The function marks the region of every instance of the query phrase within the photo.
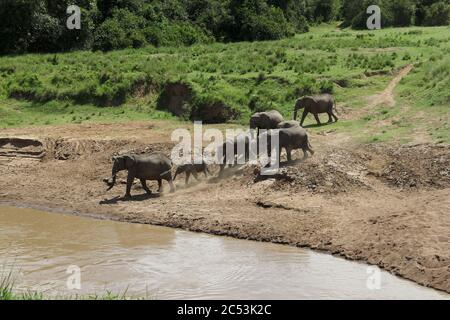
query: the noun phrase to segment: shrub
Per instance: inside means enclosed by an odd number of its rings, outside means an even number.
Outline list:
[[[432,4],[430,7],[425,10],[424,25],[430,26],[449,25],[450,6],[448,5],[444,2],[439,2]]]
[[[334,90],[334,84],[332,81],[328,80],[323,80],[319,83],[319,87],[320,93],[327,93],[332,94]]]
[[[230,5],[234,19],[233,27],[235,35],[232,35],[233,40],[272,40],[284,38],[293,34],[293,27],[287,21],[281,9],[276,7],[270,6],[263,0],[232,0]]]
[[[202,29],[187,22],[169,22],[165,21],[165,22],[153,25],[146,28],[145,27],[144,34],[146,41],[158,47],[163,46],[189,46],[198,43],[207,43],[212,41],[212,38],[206,34]]]
[[[196,97],[190,120],[200,120],[206,123],[221,123],[237,119],[241,113],[239,111],[226,104],[218,98],[205,95],[204,96]]]
[[[107,51],[115,49],[130,47],[132,44],[131,39],[128,38],[124,30],[118,21],[114,19],[110,19],[105,21],[97,30],[95,35],[95,39],[93,48],[96,50],[100,50]]]
[[[395,1],[389,1],[389,5],[385,5],[384,8],[388,9],[392,17],[392,25],[395,26],[403,27],[412,25],[414,22],[415,7],[415,3],[411,0],[397,0]]]
[[[112,17],[104,21],[97,30],[95,34],[95,38],[94,49],[97,49],[105,51],[116,49],[120,49],[134,47],[140,47],[146,44],[145,38],[141,31],[145,25],[145,21],[142,16],[138,16],[128,10],[122,9],[114,10]]]

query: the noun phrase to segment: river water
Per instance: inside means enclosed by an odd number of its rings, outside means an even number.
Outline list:
[[[101,295],[108,291],[133,297],[145,297],[149,299],[442,299],[450,296],[440,292],[420,286],[382,271],[378,274],[366,265],[303,249],[280,245],[255,242],[188,232],[169,228],[106,221],[18,208],[0,207],[0,275],[13,271],[16,290],[37,290],[51,296],[97,294]],[[82,288],[77,289],[78,282]]]

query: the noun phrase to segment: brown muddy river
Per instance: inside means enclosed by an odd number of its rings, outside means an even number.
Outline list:
[[[446,299],[448,295],[393,276],[386,272],[381,272],[378,277],[367,265],[348,261],[328,255],[287,246],[254,242],[194,233],[167,228],[97,220],[67,215],[6,207],[0,207],[0,273],[14,272],[16,290],[37,290],[51,296],[67,295],[102,294],[108,291],[133,297],[145,297],[151,299],[364,299]],[[69,266],[79,266],[81,289],[68,288],[67,279],[74,274],[67,274]]]

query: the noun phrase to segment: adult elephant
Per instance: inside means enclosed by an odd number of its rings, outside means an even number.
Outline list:
[[[278,133],[279,137],[279,149],[277,150],[278,154],[278,160],[280,163],[281,150],[285,149],[287,154],[287,158],[288,162],[292,161],[292,151],[300,149],[304,152],[304,159],[308,158],[308,151],[312,156],[315,153],[310,144],[308,135],[305,129],[300,126],[295,126],[290,128],[278,129],[277,131],[270,134],[271,135]],[[272,141],[269,136],[267,140],[268,144],[268,149],[269,157],[271,156],[272,146]]]
[[[147,187],[146,182],[148,180],[153,180],[158,181],[158,192],[162,192],[162,180],[166,180],[169,184],[171,193],[175,191],[171,172],[172,168],[172,161],[164,155],[159,153],[152,153],[154,154],[142,155],[127,154],[119,156],[113,158],[112,178],[106,181],[109,187],[108,190],[111,190],[115,185],[117,173],[124,170],[128,171],[126,191],[125,198],[130,198],[131,196],[130,191],[135,178],[139,179],[144,190],[149,194],[151,194],[151,190]]]
[[[333,110],[335,107],[335,101],[332,95],[328,94],[322,94],[320,95],[310,96],[306,96],[298,99],[295,105],[294,114],[294,120],[298,120],[297,119],[298,110],[304,109],[302,117],[300,124],[302,127],[308,113],[312,113],[317,121],[318,125],[322,125],[321,124],[318,114],[327,113],[329,117],[328,123],[333,122],[333,118],[337,123],[338,119]]]
[[[279,112],[275,110],[271,110],[271,111],[264,112],[260,112],[253,115],[250,119],[250,129],[257,129],[257,134],[259,137],[259,131],[260,129],[264,129],[268,130],[277,128],[278,124],[284,121],[283,117]]]

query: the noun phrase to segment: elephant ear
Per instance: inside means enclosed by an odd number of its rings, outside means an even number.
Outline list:
[[[125,163],[125,167],[127,170],[131,170],[135,165],[136,163],[136,159],[134,155],[125,155],[123,156]]]
[[[262,112],[260,116],[261,122],[266,123],[268,123],[270,121],[270,117],[268,113],[266,112],[263,113]]]
[[[301,107],[305,100],[305,97],[304,97],[297,99],[295,106],[298,110],[300,107]]]
[[[256,128],[257,124],[259,123],[260,113],[255,113],[257,114],[252,115],[250,119],[250,126],[252,129]]]
[[[307,100],[309,103],[315,105],[313,104],[317,104],[317,100],[313,97],[312,96],[308,96],[307,99]]]

